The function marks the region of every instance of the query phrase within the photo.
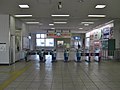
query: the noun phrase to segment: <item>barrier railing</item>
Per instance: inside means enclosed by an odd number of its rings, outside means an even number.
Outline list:
[[[120,60],[120,49],[115,49],[117,50],[102,50],[101,57],[102,60]]]
[[[115,60],[119,60],[120,62],[120,49],[116,49],[114,52],[114,58]]]

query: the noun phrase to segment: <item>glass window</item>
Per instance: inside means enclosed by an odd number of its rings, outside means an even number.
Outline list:
[[[36,46],[45,46],[45,39],[36,39]]]
[[[54,46],[54,39],[50,38],[48,39],[46,39],[46,46]]]
[[[47,34],[41,34],[41,38],[46,38],[45,35]]]
[[[54,38],[47,38],[47,34],[36,34],[36,46],[49,47],[53,47],[54,45]]]
[[[36,34],[36,38],[40,38],[40,34]]]

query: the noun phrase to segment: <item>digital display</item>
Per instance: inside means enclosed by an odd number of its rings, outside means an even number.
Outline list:
[[[72,38],[74,38],[74,40],[80,40],[80,36],[76,36]]]

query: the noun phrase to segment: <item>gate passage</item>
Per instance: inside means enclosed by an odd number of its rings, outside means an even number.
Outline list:
[[[94,61],[100,62],[101,58],[101,57],[100,53],[81,53],[77,51],[76,53],[75,60],[77,62],[81,62],[81,57],[84,57],[84,60],[88,62],[92,61],[91,60],[91,57],[93,57]]]
[[[101,58],[100,53],[81,53],[81,56],[85,56],[86,57],[85,60],[86,61],[90,62],[91,60],[91,56],[93,56],[94,60],[98,62],[100,62]]]

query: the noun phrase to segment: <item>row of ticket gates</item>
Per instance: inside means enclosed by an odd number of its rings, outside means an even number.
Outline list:
[[[77,49],[76,51],[75,58],[76,63],[77,62],[81,62],[81,57],[84,56],[85,57],[85,61],[90,62],[91,60],[91,56],[93,56],[94,60],[98,62],[100,62],[101,58],[100,53],[88,53],[88,52],[86,53],[82,53],[81,50]],[[51,51],[46,51],[43,49],[39,51],[37,51],[37,53],[39,56],[40,62],[45,62],[46,61],[45,56],[46,55],[51,55],[52,57],[52,61],[50,62],[56,62],[57,61],[56,58],[57,57],[57,53],[56,49],[55,49]],[[69,60],[69,55],[70,57],[69,51],[67,48],[64,52],[64,62],[68,62]],[[28,58],[27,58],[30,54],[31,56],[31,52],[27,52],[25,58],[26,61],[28,61]]]

